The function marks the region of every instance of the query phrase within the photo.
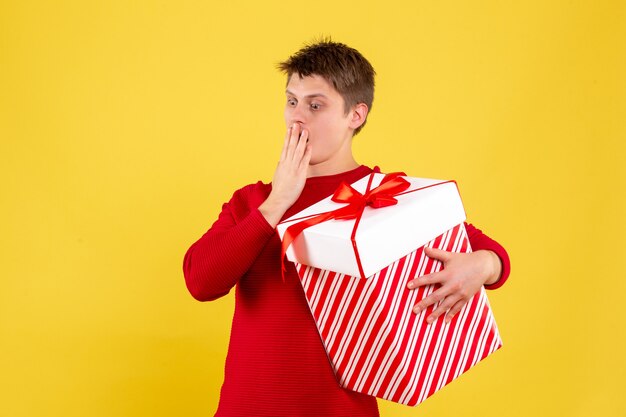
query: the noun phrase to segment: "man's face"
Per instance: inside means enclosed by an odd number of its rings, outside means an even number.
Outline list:
[[[301,77],[296,73],[291,76],[286,89],[286,103],[284,115],[287,128],[295,123],[300,124],[301,128],[308,131],[308,140],[312,147],[311,165],[315,165],[332,159],[352,156],[350,143],[353,132],[350,126],[351,114],[344,115],[344,99],[323,77],[316,75]]]

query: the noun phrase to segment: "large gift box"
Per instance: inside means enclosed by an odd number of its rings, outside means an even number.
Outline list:
[[[432,325],[425,320],[436,306],[432,306],[418,314],[412,312],[413,306],[437,288],[432,285],[409,291],[406,285],[410,279],[441,270],[441,263],[425,256],[422,249],[427,246],[455,252],[471,252],[469,241],[463,224],[465,215],[455,182],[373,173],[351,185],[342,184],[334,195],[311,206],[278,225],[278,231],[283,241],[283,252],[296,266],[308,303],[335,374],[342,387],[407,405],[417,405],[500,347],[502,343],[485,292],[482,288],[448,324],[441,315]]]

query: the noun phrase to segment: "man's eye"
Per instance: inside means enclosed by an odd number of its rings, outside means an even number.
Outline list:
[[[287,99],[287,104],[291,106],[295,105],[296,103],[297,102],[293,99]]]
[[[319,110],[321,106],[319,106],[321,105],[317,103],[313,103],[309,106],[311,106],[311,109],[315,110]]]

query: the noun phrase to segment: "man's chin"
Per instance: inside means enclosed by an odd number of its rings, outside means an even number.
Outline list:
[[[313,166],[314,167],[322,165],[327,160],[315,158],[312,157],[309,162],[309,166]]]

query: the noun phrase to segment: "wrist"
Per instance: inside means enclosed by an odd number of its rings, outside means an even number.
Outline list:
[[[270,195],[258,208],[258,209],[268,222],[271,226],[275,228],[282,218],[284,214],[290,206],[283,202],[274,198]]]
[[[486,259],[485,265],[486,265],[484,285],[491,285],[495,283],[500,279],[502,271],[502,264],[500,259],[498,255],[494,252],[490,250],[481,250],[478,252],[483,252]]]

